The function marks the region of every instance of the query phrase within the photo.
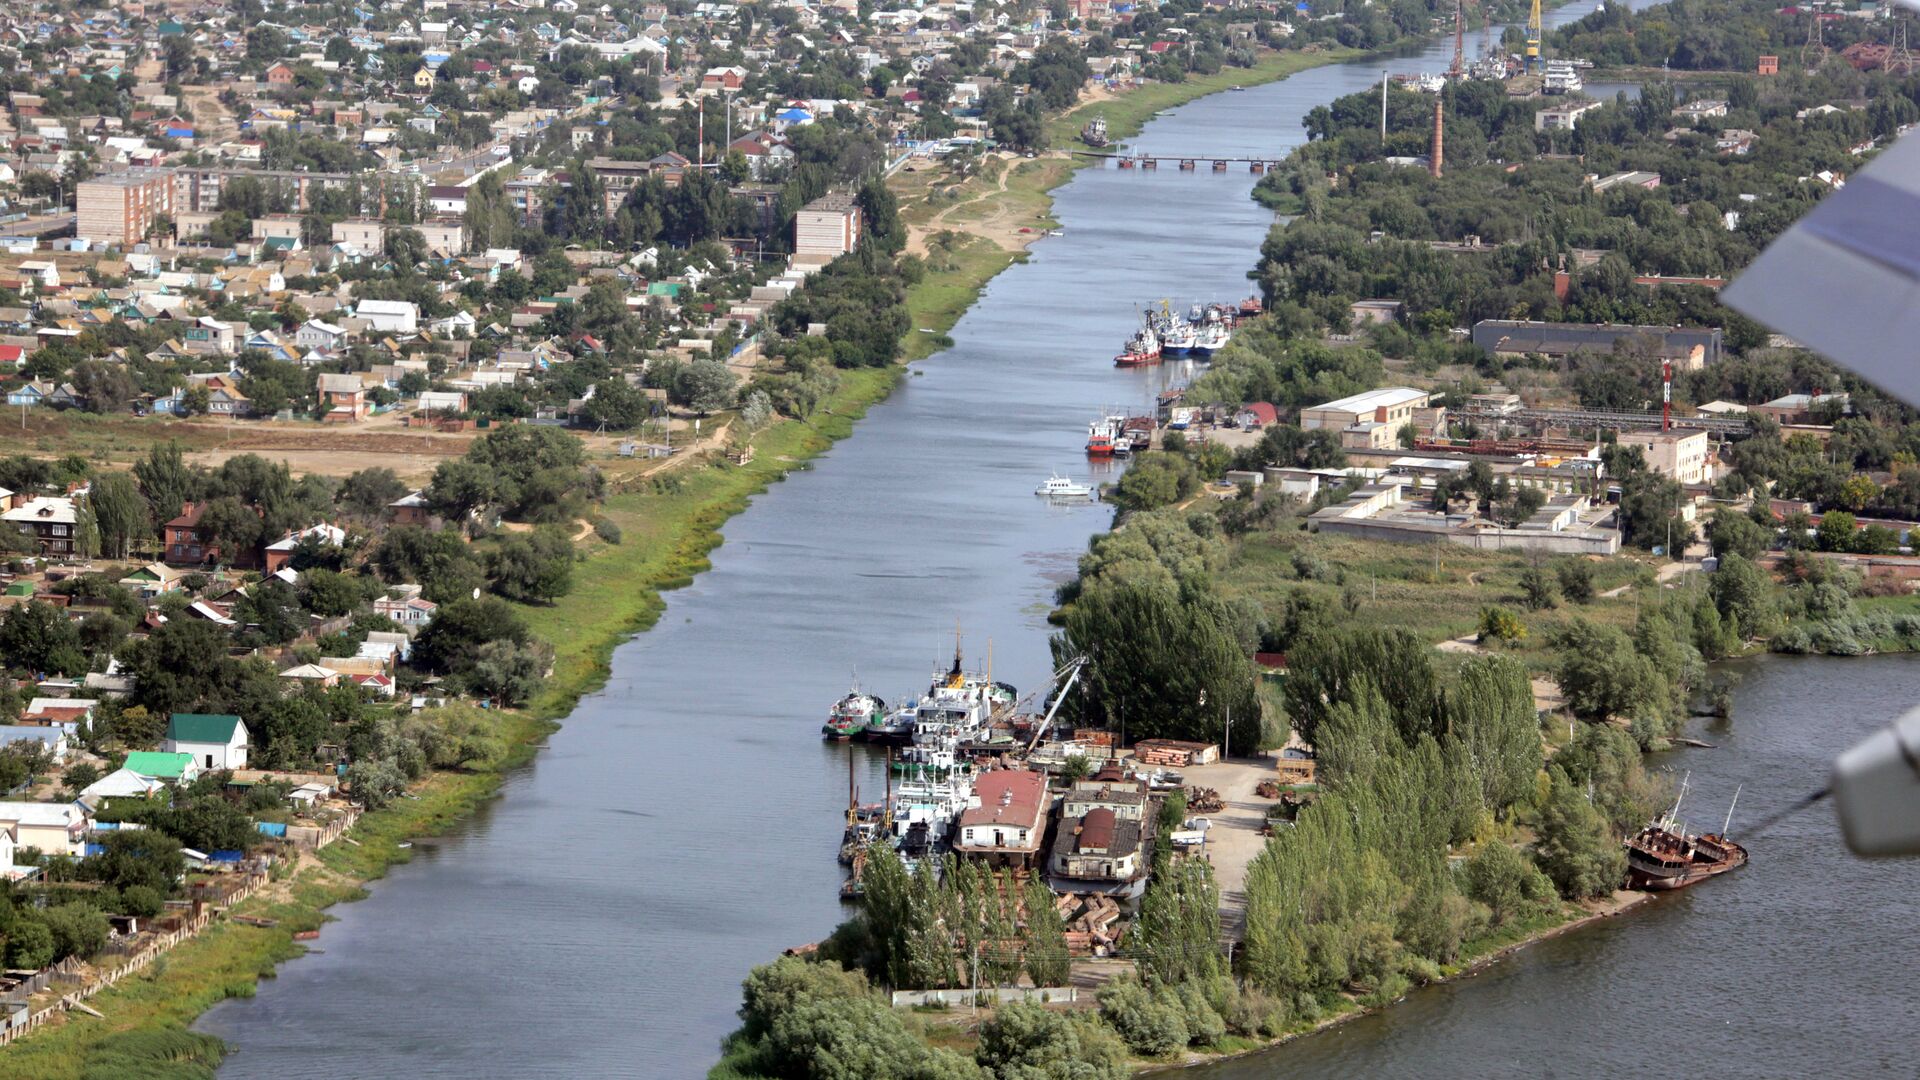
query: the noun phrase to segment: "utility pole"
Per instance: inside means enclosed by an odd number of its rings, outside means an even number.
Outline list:
[[[1384,147],[1386,137],[1387,119],[1387,94],[1389,72],[1383,69],[1381,87],[1381,107],[1380,136]]]

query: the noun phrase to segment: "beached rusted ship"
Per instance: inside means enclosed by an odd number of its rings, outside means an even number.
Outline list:
[[[1727,837],[1733,811],[1731,804],[1721,834],[1691,835],[1678,821],[1678,811],[1687,789],[1685,781],[1672,810],[1625,841],[1630,888],[1654,891],[1679,889],[1744,865],[1748,862],[1749,854],[1745,848]]]

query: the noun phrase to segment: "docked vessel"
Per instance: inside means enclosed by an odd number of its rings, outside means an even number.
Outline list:
[[[1083,127],[1081,134],[1082,141],[1087,145],[1094,148],[1105,148],[1109,143],[1105,118],[1096,116]]]
[[[827,720],[822,729],[824,737],[839,741],[846,741],[862,734],[871,723],[879,719],[885,712],[885,702],[877,697],[863,693],[856,687],[832,706]]]
[[[1152,325],[1148,323],[1140,327],[1128,340],[1122,350],[1114,359],[1115,365],[1124,367],[1152,365],[1160,362],[1162,354],[1162,341]]]
[[[1120,424],[1113,416],[1103,416],[1090,423],[1086,451],[1089,457],[1104,458],[1114,456],[1121,429]]]
[[[1550,94],[1564,94],[1578,92],[1584,89],[1584,81],[1573,61],[1563,60],[1548,60],[1545,65],[1542,84],[1542,92]]]
[[[1161,350],[1163,355],[1185,355],[1197,345],[1198,332],[1192,322],[1175,318],[1170,313],[1164,312],[1150,316],[1151,324],[1161,339]]]
[[[1688,787],[1685,782],[1672,810],[1625,841],[1629,888],[1653,891],[1668,891],[1682,888],[1746,865],[1750,856],[1745,848],[1725,835],[1730,827],[1733,810],[1731,804],[1721,834],[1695,835],[1687,832],[1677,818],[1679,807]]]
[[[1089,485],[1055,473],[1035,489],[1035,495],[1051,498],[1074,499],[1084,499],[1092,496],[1093,488]]]
[[[1195,355],[1210,356],[1224,348],[1229,343],[1232,333],[1232,318],[1217,305],[1207,308],[1199,327],[1192,351]]]

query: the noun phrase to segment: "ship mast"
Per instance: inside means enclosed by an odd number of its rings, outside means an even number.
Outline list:
[[[1734,796],[1730,803],[1721,835],[1724,839],[1728,834],[1731,821],[1737,801],[1743,785],[1738,785]]]

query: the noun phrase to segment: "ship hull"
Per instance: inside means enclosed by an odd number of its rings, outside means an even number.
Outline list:
[[[1644,891],[1673,891],[1688,887],[1746,865],[1749,859],[1748,851],[1736,844],[1726,843],[1726,857],[1710,861],[1697,861],[1681,866],[1640,859],[1630,849],[1628,860],[1628,888]]]

